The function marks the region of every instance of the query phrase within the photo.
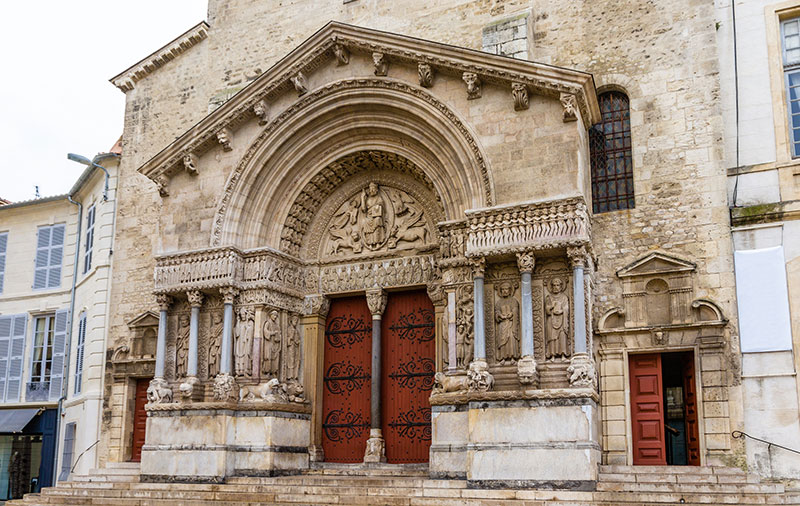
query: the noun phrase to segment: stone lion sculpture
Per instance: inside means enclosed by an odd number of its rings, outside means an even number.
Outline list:
[[[434,394],[440,394],[450,392],[459,392],[468,390],[468,378],[465,376],[448,376],[441,372],[437,372],[434,376],[434,384],[432,392]]]

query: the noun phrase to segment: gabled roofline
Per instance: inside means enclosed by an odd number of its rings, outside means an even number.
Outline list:
[[[621,278],[639,276],[643,276],[669,272],[683,272],[694,271],[696,268],[696,264],[661,252],[653,252],[633,262],[617,271],[617,276]],[[631,272],[636,268],[654,259],[659,259],[672,264],[674,268],[656,271],[637,273]]]
[[[122,91],[126,92],[134,88],[135,83],[142,79],[208,37],[209,26],[204,20],[197,24],[165,45],[110,79],[110,82]]]
[[[220,107],[210,113],[140,167],[138,171],[155,181],[162,176],[168,176],[182,166],[184,155],[203,153],[218,143],[216,133],[225,128],[233,128],[255,116],[254,106],[263,100],[269,100],[293,88],[291,80],[300,73],[310,73],[327,60],[335,58],[333,46],[341,46],[349,51],[371,54],[375,52],[383,53],[390,61],[406,63],[428,63],[439,73],[459,75],[466,71],[478,74],[482,82],[506,85],[510,91],[512,83],[522,83],[533,93],[558,98],[562,94],[574,95],[586,128],[599,120],[599,109],[592,75],[585,72],[517,59],[402,35],[331,21],[299,45]]]

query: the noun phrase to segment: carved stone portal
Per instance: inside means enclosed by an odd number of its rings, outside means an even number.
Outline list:
[[[336,211],[329,225],[323,248],[325,254],[335,256],[392,250],[401,247],[422,247],[431,235],[422,205],[405,192],[398,189],[379,185],[373,182],[351,198]]]

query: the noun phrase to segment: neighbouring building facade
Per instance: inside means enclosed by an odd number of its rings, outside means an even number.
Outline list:
[[[113,230],[115,176],[119,151],[96,156],[95,161],[108,169],[111,177],[108,182],[100,169],[86,168],[68,194],[0,206],[0,379],[2,430],[0,434],[0,500],[17,498],[68,477],[71,470],[82,475],[97,466],[96,442],[99,438],[103,372],[105,361],[106,312],[110,286],[110,255]]]
[[[746,429],[748,384],[743,380],[724,145],[727,117],[721,87],[715,7],[707,2],[627,2],[467,1],[375,3],[355,1],[275,3],[209,0],[209,18],[111,80],[127,95],[117,221],[100,449],[102,463],[141,461],[141,480],[222,482],[232,476],[266,476],[297,472],[321,462],[427,464],[430,476],[465,479],[475,486],[594,488],[599,464],[744,466],[750,449],[730,432]]]

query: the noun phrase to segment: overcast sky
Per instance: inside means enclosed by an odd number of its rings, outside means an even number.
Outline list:
[[[41,196],[66,193],[85,167],[65,159],[69,151],[89,157],[109,150],[123,132],[124,94],[110,83],[109,79],[173,39],[206,17],[207,0],[26,0],[19,2],[3,2],[3,21],[0,30],[0,53],[3,67],[0,90],[0,197],[14,201],[33,199],[38,184]]]

